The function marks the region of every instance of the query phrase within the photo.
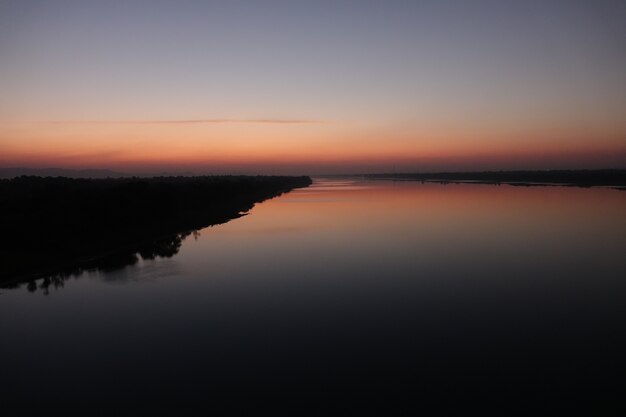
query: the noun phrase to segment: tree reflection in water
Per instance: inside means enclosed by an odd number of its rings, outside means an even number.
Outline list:
[[[66,281],[72,278],[76,278],[85,272],[91,272],[95,271],[107,273],[122,269],[136,264],[140,258],[144,260],[153,260],[159,258],[170,258],[177,254],[181,246],[184,239],[190,235],[197,239],[199,231],[190,231],[171,235],[148,243],[144,243],[133,248],[111,254],[95,259],[91,260],[79,265],[64,269],[55,274],[14,283],[11,285],[5,285],[4,288],[18,288],[25,284],[28,291],[32,293],[40,291],[47,296],[50,292],[50,288],[59,289],[64,287]]]

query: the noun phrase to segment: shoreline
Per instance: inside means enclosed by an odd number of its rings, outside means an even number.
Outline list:
[[[134,264],[140,259],[174,256],[185,238],[199,229],[224,223],[246,215],[257,203],[273,198],[297,188],[310,186],[312,180],[308,177],[264,176],[204,176],[200,177],[171,177],[104,179],[71,179],[63,177],[20,177],[9,180],[0,180],[0,227],[4,238],[0,244],[0,288],[12,288],[43,278],[62,280],[86,270],[110,270]]]
[[[534,171],[496,171],[462,172],[412,173],[398,173],[364,174],[356,176],[372,180],[415,181],[446,184],[451,183],[461,183],[500,185],[504,184],[514,186],[560,186],[589,188],[590,187],[603,187],[626,191],[626,169],[607,169],[605,170],[556,170]]]

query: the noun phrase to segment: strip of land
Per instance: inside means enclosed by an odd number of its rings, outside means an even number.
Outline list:
[[[223,176],[87,179],[74,179],[62,177],[45,177],[23,176],[0,182],[0,287],[12,286],[44,276],[73,274],[84,269],[109,269],[135,262],[139,256],[145,259],[175,254],[185,236],[198,229],[225,222],[243,215],[257,203],[299,187],[311,185],[310,177],[262,176]]]
[[[552,185],[585,187],[600,186],[626,189],[626,169],[605,169],[603,170],[552,170],[530,171],[498,171],[464,172],[413,173],[393,173],[367,174],[363,176],[370,179],[401,180],[409,180],[429,182],[454,183],[463,183],[470,182],[474,183],[503,184],[522,186],[545,185]]]

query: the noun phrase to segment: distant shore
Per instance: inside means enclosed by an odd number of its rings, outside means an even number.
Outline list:
[[[134,263],[138,258],[149,259],[159,256],[171,256],[177,252],[183,239],[192,232],[201,228],[225,222],[243,215],[257,203],[300,187],[306,187],[312,183],[310,177],[264,176],[220,176],[87,179],[24,176],[7,180],[0,180],[0,229],[3,238],[0,242],[0,287],[14,286],[45,276],[66,276],[88,269],[111,269]]]
[[[603,170],[552,170],[530,171],[497,171],[463,172],[413,173],[394,173],[366,174],[361,176],[369,179],[421,181],[426,182],[453,183],[464,183],[505,184],[517,186],[549,186],[553,185],[562,186],[591,187],[600,186],[626,190],[626,169],[605,169]]]

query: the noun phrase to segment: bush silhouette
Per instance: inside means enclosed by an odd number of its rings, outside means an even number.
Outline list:
[[[219,176],[95,179],[73,179],[62,177],[43,177],[24,176],[0,182],[0,284],[8,285],[42,275],[72,271],[85,267],[105,269],[136,262],[138,253],[145,259],[176,254],[184,237],[194,230],[233,219],[250,210],[256,203],[298,187],[308,186],[312,180],[308,177],[264,176]]]

